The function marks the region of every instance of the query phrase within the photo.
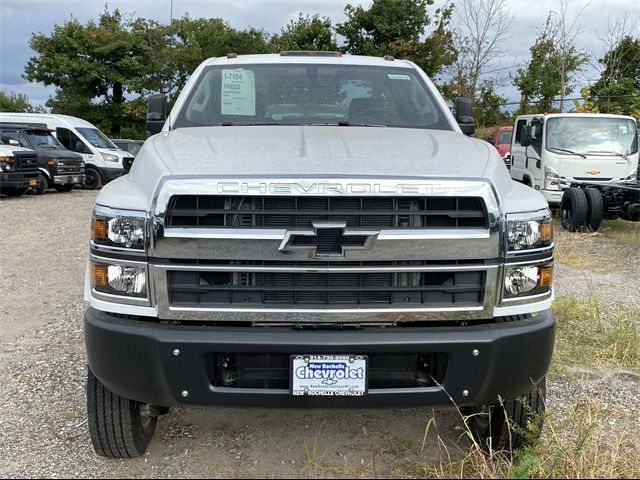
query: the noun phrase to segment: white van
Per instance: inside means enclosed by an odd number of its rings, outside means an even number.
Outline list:
[[[638,131],[635,119],[629,116],[598,114],[561,113],[553,114],[521,115],[516,118],[511,144],[511,177],[540,191],[550,204],[559,204],[564,190],[571,183],[587,182],[592,183],[612,183],[636,180],[638,168]]]
[[[114,144],[94,125],[77,117],[57,114],[8,113],[0,113],[0,122],[41,124],[47,127],[66,148],[82,155],[86,165],[86,174],[84,187],[88,189],[95,189],[106,183],[127,173],[130,165],[133,161],[133,156],[127,152],[120,149]]]

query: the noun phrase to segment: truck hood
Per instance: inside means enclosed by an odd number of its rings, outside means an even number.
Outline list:
[[[154,156],[164,163],[170,175],[231,175],[241,177],[247,175],[274,177],[286,175],[317,176],[363,175],[370,176],[481,177],[488,161],[488,151],[481,143],[456,132],[416,129],[368,127],[291,126],[249,126],[245,127],[210,127],[184,128],[156,136],[153,140]]]

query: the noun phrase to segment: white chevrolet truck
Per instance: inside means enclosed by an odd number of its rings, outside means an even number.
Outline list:
[[[429,78],[411,62],[396,59],[350,56],[327,52],[284,52],[280,55],[230,56],[207,60],[196,69],[167,117],[162,96],[151,97],[146,128],[153,134],[141,149],[129,174],[108,184],[98,195],[94,209],[85,294],[90,304],[84,321],[89,367],[87,386],[89,430],[96,453],[111,458],[135,457],[144,454],[160,416],[174,406],[301,407],[459,406],[476,438],[485,447],[497,450],[519,448],[530,436],[523,431],[544,411],[545,380],[554,347],[555,321],[549,310],[553,297],[553,235],[548,204],[540,193],[512,180],[500,156],[489,144],[466,136],[474,131],[470,102],[458,99],[455,118]]]

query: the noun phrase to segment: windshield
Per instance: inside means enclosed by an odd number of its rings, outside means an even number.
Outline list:
[[[637,130],[636,123],[632,119],[599,117],[594,115],[589,117],[559,117],[551,118],[547,121],[546,146],[547,150],[567,150],[581,154],[613,153],[628,155],[638,151]]]
[[[94,146],[99,148],[118,149],[102,132],[95,128],[76,128],[77,131],[90,143]]]
[[[503,144],[510,144],[511,142],[512,131],[510,130],[506,130],[508,131],[503,131],[501,132],[498,140],[498,144],[502,145]]]
[[[40,146],[60,148],[65,148],[50,132],[46,131],[39,131],[28,131],[28,135],[31,140],[35,146]]]
[[[249,65],[234,69],[217,66],[207,67],[200,76],[177,117],[172,128],[214,125],[355,125],[422,128],[452,130],[451,126],[429,91],[413,69],[344,65],[271,64],[267,65]]]

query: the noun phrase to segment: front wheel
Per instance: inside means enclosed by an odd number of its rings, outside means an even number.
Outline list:
[[[496,404],[483,407],[468,407],[462,410],[463,414],[467,415],[467,424],[475,440],[483,450],[489,453],[503,451],[511,452],[522,448],[536,441],[541,434],[545,409],[546,391],[546,379],[544,378],[525,395]]]
[[[36,195],[40,195],[44,194],[49,187],[47,177],[46,179],[44,175],[40,174],[38,175],[37,184],[34,190],[34,191]]]
[[[576,231],[580,228],[586,225],[588,212],[588,204],[587,197],[583,189],[579,188],[569,188],[564,191],[561,201],[559,210],[562,227],[572,232]]]
[[[155,431],[157,422],[157,414],[148,406],[120,396],[107,389],[89,369],[87,380],[87,395],[88,423],[91,441],[97,454],[104,457],[119,459],[141,457],[145,452]]]
[[[85,180],[83,184],[83,188],[90,190],[94,190],[98,188],[102,185],[102,179],[100,174],[97,169],[87,167],[85,173]]]

